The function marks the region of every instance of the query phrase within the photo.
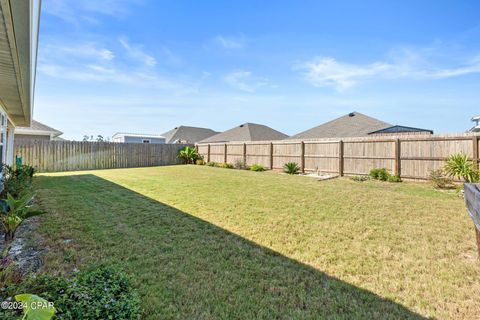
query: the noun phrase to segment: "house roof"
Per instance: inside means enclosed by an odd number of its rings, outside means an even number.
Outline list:
[[[112,138],[120,137],[124,137],[126,136],[131,137],[150,138],[165,138],[164,136],[156,134],[148,134],[130,133],[126,133],[118,132],[113,135]]]
[[[392,127],[392,125],[383,121],[370,117],[358,112],[352,112],[348,114],[310,129],[299,133],[289,138],[292,139],[312,139],[329,138],[352,137],[357,137],[368,136],[369,133],[374,131]]]
[[[389,127],[371,132],[368,134],[373,134],[392,133],[401,133],[420,132],[428,132],[432,134],[433,134],[433,131],[428,129],[424,129],[411,127],[396,125]]]
[[[63,134],[63,132],[48,126],[35,120],[32,120],[31,125],[30,127],[16,127],[15,130],[15,134],[26,135],[45,135],[53,137],[57,137]]]
[[[480,132],[480,114],[479,116],[475,116],[470,119],[474,122],[478,122],[477,123],[474,127],[469,130],[471,132]]]
[[[29,126],[31,121],[35,76],[40,10],[40,1],[31,1],[1,0],[0,6],[0,105],[4,108],[13,124],[17,126]]]
[[[239,141],[251,141],[274,140],[283,140],[289,137],[283,133],[264,125],[251,123],[245,123],[241,125],[228,130],[205,139],[201,141],[202,143],[207,142],[216,142]]]
[[[185,126],[178,126],[173,129],[166,132],[161,135],[165,137],[167,143],[173,143],[179,140],[186,141],[189,143],[195,143],[205,139],[219,133],[213,130],[206,128],[195,127]]]

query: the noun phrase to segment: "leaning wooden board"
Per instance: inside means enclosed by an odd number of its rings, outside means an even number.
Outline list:
[[[465,184],[465,200],[467,209],[472,220],[475,226],[477,246],[480,258],[480,184]]]

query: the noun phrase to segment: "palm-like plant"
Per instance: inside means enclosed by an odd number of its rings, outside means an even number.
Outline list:
[[[284,164],[283,169],[284,167],[284,172],[288,174],[298,174],[300,170],[300,168],[297,163],[293,162],[289,162],[289,163]]]
[[[193,164],[195,163],[197,159],[201,159],[201,156],[200,156],[195,148],[192,148],[188,146],[185,147],[185,148],[180,151],[177,157],[183,160],[185,164]]]
[[[7,244],[14,240],[16,229],[27,219],[31,217],[40,215],[46,213],[42,211],[32,210],[30,205],[32,201],[34,196],[31,194],[25,193],[18,198],[14,198],[11,194],[7,194],[7,199],[2,200],[3,211],[1,215],[1,221],[5,234],[4,239]]]
[[[467,182],[478,182],[480,179],[480,172],[474,168],[472,161],[470,161],[467,155],[461,153],[459,154],[455,154],[450,156],[447,161],[444,168],[445,172],[450,176],[456,178],[463,178]]]

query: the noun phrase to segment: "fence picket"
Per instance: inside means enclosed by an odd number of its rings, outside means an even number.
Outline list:
[[[479,161],[480,136],[472,134],[460,134],[458,135],[428,136],[396,136],[356,138],[331,139],[300,141],[287,140],[283,141],[238,141],[226,143],[198,144],[199,153],[209,161],[221,162],[225,159],[233,159],[238,156],[242,156],[238,150],[243,145],[243,157],[248,165],[258,163],[274,169],[281,169],[286,162],[296,162],[307,172],[317,171],[331,174],[350,175],[367,175],[372,168],[384,167],[393,174],[400,174],[402,178],[421,179],[427,179],[431,171],[440,168],[448,156],[457,153],[465,153],[476,165]]]
[[[128,143],[124,144],[104,142],[48,141],[22,141],[15,144],[15,155],[22,157],[22,163],[34,166],[38,172],[50,172],[117,168],[151,166],[179,164],[177,157],[178,151],[188,145],[182,144],[140,144]]]

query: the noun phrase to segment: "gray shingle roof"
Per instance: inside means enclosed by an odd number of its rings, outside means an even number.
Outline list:
[[[394,126],[389,127],[371,132],[368,134],[373,134],[394,133],[404,133],[423,132],[428,132],[432,134],[433,134],[433,130],[410,127],[398,125],[394,125]]]
[[[290,137],[290,139],[313,139],[328,138],[351,137],[358,137],[367,136],[371,132],[391,127],[392,125],[377,119],[370,117],[358,112],[353,112],[333,120]]]
[[[207,128],[194,127],[186,126],[180,126],[173,129],[162,134],[166,139],[166,143],[173,143],[178,140],[185,141],[188,143],[196,143],[202,140],[212,136],[219,133],[215,131]]]
[[[207,142],[211,143],[216,142],[241,141],[251,141],[274,140],[283,140],[289,137],[285,134],[273,129],[267,126],[258,124],[250,123],[246,123],[228,130],[203,140],[200,142]]]
[[[63,132],[48,126],[35,120],[32,120],[31,125],[30,127],[20,127],[20,126],[15,128],[16,131],[19,131],[19,134],[28,134],[35,135],[39,133],[37,132],[48,132],[50,133],[55,137],[60,135],[64,133]]]

